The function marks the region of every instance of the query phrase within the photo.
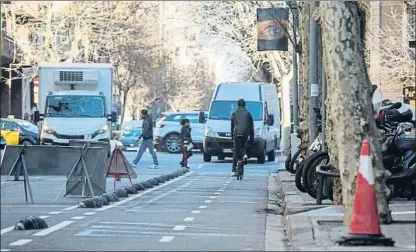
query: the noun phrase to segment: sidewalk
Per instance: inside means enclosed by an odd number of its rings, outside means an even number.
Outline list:
[[[415,251],[415,231],[416,227],[415,208],[415,201],[399,201],[393,202],[390,206],[395,222],[390,225],[381,225],[382,232],[385,236],[393,238],[395,245],[394,247],[379,247],[375,246],[367,247],[350,247],[338,246],[335,242],[344,236],[348,235],[348,226],[343,225],[343,207],[334,205],[328,200],[323,200],[323,205],[319,206],[315,205],[315,200],[306,193],[301,192],[294,186],[294,175],[284,170],[280,170],[276,176],[279,187],[279,193],[283,198],[282,204],[286,218],[286,226],[285,230],[288,241],[288,246],[293,251],[365,251]]]

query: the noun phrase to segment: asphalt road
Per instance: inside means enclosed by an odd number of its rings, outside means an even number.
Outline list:
[[[12,192],[22,189],[23,185],[15,185],[7,190],[2,189],[1,220],[1,251],[156,251],[168,250],[175,251],[214,251],[263,251],[267,248],[273,250],[281,250],[279,241],[284,239],[284,234],[276,228],[270,234],[270,212],[268,215],[268,207],[270,203],[270,192],[267,187],[275,188],[270,175],[276,172],[283,164],[272,162],[262,164],[250,163],[246,166],[244,181],[238,181],[230,176],[231,160],[223,162],[203,163],[201,155],[194,155],[190,161],[191,172],[173,181],[168,182],[142,194],[131,196],[119,204],[114,204],[98,209],[79,209],[74,206],[79,200],[60,199],[56,202],[52,200],[56,196],[58,187],[48,180],[49,186],[42,187],[44,191],[37,193],[38,199],[35,205],[25,205],[21,191],[18,198]],[[161,169],[151,170],[146,167],[152,164],[150,155],[146,152],[137,169],[140,181],[179,169],[180,155],[158,154]],[[10,230],[15,223],[27,215],[42,216],[49,225],[49,229],[18,231]],[[128,160],[133,160],[135,153],[127,153]],[[54,183],[61,186],[63,181]],[[113,190],[107,186],[107,191]],[[50,199],[46,199],[48,194]]]

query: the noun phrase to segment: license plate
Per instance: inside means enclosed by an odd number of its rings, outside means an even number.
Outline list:
[[[232,153],[232,149],[224,149],[223,152],[226,153]]]
[[[130,144],[130,147],[134,147],[134,144]]]

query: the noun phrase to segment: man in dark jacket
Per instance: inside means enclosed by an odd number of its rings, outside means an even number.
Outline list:
[[[188,160],[191,155],[192,157],[192,152],[190,149],[188,150],[189,145],[193,143],[191,135],[191,129],[189,119],[183,119],[182,118],[181,123],[182,126],[180,135],[181,139],[181,146],[183,157],[182,155],[182,160],[180,163],[181,167],[189,169],[188,164]]]
[[[251,114],[245,107],[245,103],[244,99],[240,99],[237,103],[238,107],[236,111],[232,113],[231,122],[231,134],[233,141],[233,155],[232,176],[235,176],[235,171],[238,160],[242,160],[246,163],[248,158],[246,154],[246,147],[248,136],[251,144],[254,140],[254,126],[253,119]]]
[[[137,141],[139,141],[143,137],[143,141],[139,149],[136,157],[134,161],[133,162],[135,166],[138,164],[142,156],[146,149],[147,148],[152,156],[154,165],[149,167],[149,168],[154,169],[158,168],[158,162],[156,154],[154,150],[153,139],[153,125],[152,118],[148,115],[148,111],[145,109],[141,111],[142,118],[143,120],[142,129],[142,133],[139,137]]]

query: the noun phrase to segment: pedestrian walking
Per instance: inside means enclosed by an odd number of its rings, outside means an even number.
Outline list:
[[[192,156],[192,150],[193,144],[191,134],[191,129],[189,119],[182,119],[181,122],[182,127],[181,130],[180,136],[181,140],[182,160],[180,163],[181,167],[189,169],[188,163],[188,159]]]
[[[157,169],[159,165],[156,153],[154,150],[153,139],[153,123],[151,118],[148,114],[148,111],[145,109],[141,111],[141,113],[143,122],[142,125],[142,133],[137,140],[138,141],[143,140],[137,153],[137,155],[133,162],[136,167],[146,149],[147,148],[152,156],[154,165],[149,167],[151,169]]]

